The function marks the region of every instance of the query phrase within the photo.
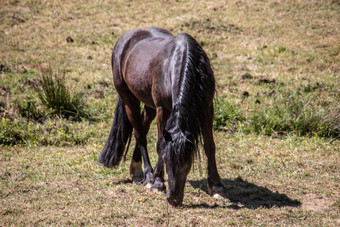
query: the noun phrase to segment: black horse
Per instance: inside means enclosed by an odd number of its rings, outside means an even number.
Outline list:
[[[215,158],[215,146],[212,129],[213,119],[213,98],[215,94],[215,81],[213,72],[207,55],[194,38],[185,33],[174,36],[168,31],[160,28],[148,28],[131,30],[120,37],[115,46],[112,55],[112,65],[114,84],[119,95],[114,114],[114,121],[108,139],[98,161],[108,167],[112,167],[118,165],[129,145],[133,128],[136,143],[130,167],[130,172],[134,182],[142,182],[154,190],[165,191],[164,178],[164,164],[165,162],[169,188],[167,198],[169,203],[174,206],[182,205],[185,182],[201,140],[208,159],[208,186],[210,194],[216,196],[225,196],[225,189],[222,184],[217,170]],[[146,136],[149,130],[150,122],[157,116],[158,140],[157,145],[158,161],[153,172],[148,156]],[[141,113],[140,103],[144,102],[144,108]],[[144,174],[142,168],[142,156],[144,163]]]

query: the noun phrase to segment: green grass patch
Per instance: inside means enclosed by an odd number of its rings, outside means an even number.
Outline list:
[[[23,100],[17,100],[15,101],[18,109],[18,113],[29,121],[36,121],[41,122],[47,118],[48,114],[46,111],[42,110],[41,105],[40,107],[36,99],[30,96],[26,96]]]
[[[262,108],[256,108],[250,117],[250,126],[253,131],[257,133],[262,133],[269,136],[274,134],[285,135],[292,133],[301,136],[319,136],[331,138],[338,138],[340,131],[340,118],[339,109],[331,110],[321,106],[322,105],[315,104],[315,98],[303,96],[297,92],[290,93],[285,93],[275,99],[272,105],[262,106]]]
[[[340,130],[340,112],[339,107],[333,108],[317,104],[315,96],[307,96],[303,95],[298,92],[282,92],[277,95],[272,103],[260,106],[255,105],[252,113],[247,116],[242,111],[240,107],[222,98],[217,98],[215,102],[215,107],[214,130],[222,130],[230,132],[240,131],[244,133],[252,132],[269,136],[276,135],[283,135],[294,134],[298,136],[304,136],[334,138],[339,138]]]
[[[86,110],[85,102],[83,98],[83,94],[79,92],[75,93],[71,92],[70,88],[66,84],[65,77],[65,73],[61,75],[53,72],[50,67],[42,72],[41,79],[41,86],[35,86],[36,91],[38,92],[38,96],[41,102],[47,109],[51,110],[50,114],[59,116],[60,117],[71,118],[75,120],[78,120],[82,118],[89,118],[90,116],[89,111]]]
[[[241,109],[237,105],[227,101],[221,97],[219,97],[215,99],[214,111],[214,122],[213,126],[214,130],[225,130],[234,131],[239,124],[242,123],[246,119]]]
[[[93,125],[86,124],[80,123],[71,123],[64,119],[47,119],[42,123],[30,121],[26,118],[7,119],[3,117],[0,123],[0,146],[18,145],[29,146],[44,146],[51,145],[58,146],[83,145],[89,143],[90,139],[93,135],[95,130]]]
[[[22,124],[16,120],[7,120],[3,117],[0,124],[0,144],[3,145],[12,145],[17,144],[24,143],[25,139],[27,138],[25,130],[25,125]]]

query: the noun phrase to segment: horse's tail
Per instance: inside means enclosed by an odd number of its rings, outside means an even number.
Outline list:
[[[119,96],[116,106],[114,115],[114,119],[109,136],[103,149],[99,157],[99,162],[105,166],[110,168],[118,165],[121,160],[124,153],[126,147],[126,151],[128,150],[131,139],[132,132],[133,128],[127,116],[124,104]],[[127,143],[127,148],[126,145]]]

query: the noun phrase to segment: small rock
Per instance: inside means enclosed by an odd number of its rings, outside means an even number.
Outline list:
[[[94,58],[92,56],[88,56],[87,58],[88,60],[92,60]]]
[[[67,43],[73,43],[74,41],[72,37],[70,36],[69,35],[66,39]]]
[[[253,79],[253,77],[250,73],[246,73],[241,76],[241,77],[243,80],[246,79]]]
[[[245,91],[242,93],[242,97],[244,98],[249,97],[250,93],[249,95],[249,92]]]

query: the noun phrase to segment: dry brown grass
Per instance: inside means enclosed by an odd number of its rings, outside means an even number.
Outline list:
[[[222,133],[216,133],[216,141],[229,141],[227,145],[221,142],[217,142],[218,153],[217,158],[224,183],[228,190],[227,200],[216,200],[207,195],[205,161],[196,162],[193,170],[188,177],[183,208],[175,209],[167,205],[164,195],[153,193],[141,186],[132,184],[128,175],[128,161],[115,170],[109,170],[99,165],[95,160],[100,149],[92,146],[61,148],[56,147],[22,148],[3,150],[1,154],[2,169],[0,173],[1,177],[1,225],[48,225],[52,224],[69,225],[125,225],[129,226],[156,225],[184,226],[193,225],[203,226],[208,225],[316,225],[337,225],[339,218],[339,172],[338,167],[340,150],[318,139],[312,143],[304,141],[297,141],[293,138],[282,141],[262,137],[234,136],[226,136]],[[155,136],[155,128],[151,134]],[[154,150],[151,158],[155,158]]]
[[[254,226],[339,226],[340,182],[339,176],[340,150],[339,140],[331,141],[316,137],[299,137],[291,134],[283,138],[275,138],[252,134],[215,132],[218,164],[223,181],[228,190],[227,200],[215,200],[206,194],[205,160],[196,161],[185,188],[184,208],[175,209],[167,205],[164,195],[155,194],[139,185],[131,185],[128,174],[128,161],[115,170],[106,169],[98,164],[96,160],[110,128],[115,96],[111,80],[110,57],[112,49],[118,37],[126,31],[136,27],[159,26],[169,29],[174,33],[187,32],[197,38],[210,57],[216,76],[218,94],[241,108],[246,116],[256,108],[265,108],[275,102],[274,96],[279,95],[284,91],[300,90],[303,95],[317,97],[312,101],[332,110],[339,107],[340,95],[339,51],[340,47],[340,5],[338,1],[272,1],[233,0],[212,2],[195,0],[183,1],[46,1],[34,0],[14,1],[0,1],[0,100],[7,112],[0,105],[0,114],[7,119],[17,119],[15,100],[36,95],[28,84],[35,81],[39,72],[51,66],[55,70],[66,70],[66,79],[74,91],[85,91],[89,106],[102,111],[103,121],[91,124],[85,122],[76,123],[51,119],[53,126],[59,130],[57,136],[64,137],[59,129],[64,125],[75,128],[82,135],[91,137],[85,146],[45,147],[29,141],[25,147],[0,147],[0,225],[58,225],[175,226]],[[156,134],[153,124],[149,138],[149,147],[152,163],[156,162],[155,148]],[[263,84],[259,82],[260,78],[275,79],[276,83]],[[254,79],[242,79],[241,74],[250,73]],[[311,88],[317,84],[316,89],[304,93],[305,88]],[[241,97],[244,91],[250,92],[248,98]],[[66,42],[69,35],[75,42]],[[30,127],[40,127],[37,122]],[[42,135],[49,134],[47,129]],[[262,102],[255,105],[257,99]]]

